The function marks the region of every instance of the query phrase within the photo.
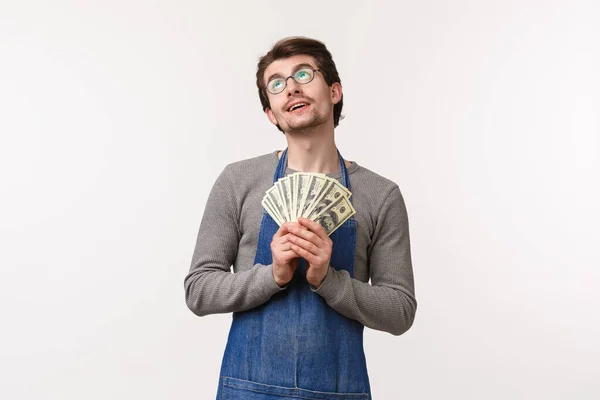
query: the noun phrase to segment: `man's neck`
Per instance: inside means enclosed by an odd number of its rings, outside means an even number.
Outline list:
[[[294,170],[302,172],[314,172],[328,174],[339,172],[339,159],[333,135],[333,131],[329,134],[320,136],[314,135],[292,134],[285,133],[288,144],[287,167]],[[344,161],[347,167],[351,165],[348,161]],[[281,152],[279,152],[277,157],[281,157]]]

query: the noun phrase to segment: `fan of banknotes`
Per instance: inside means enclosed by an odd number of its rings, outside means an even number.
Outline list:
[[[329,235],[332,233],[356,212],[349,200],[351,192],[336,180],[320,173],[310,173],[298,172],[280,179],[267,191],[261,203],[266,210],[279,226],[288,221],[297,221],[299,217],[304,217],[319,223]]]

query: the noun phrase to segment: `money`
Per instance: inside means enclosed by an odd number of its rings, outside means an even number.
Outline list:
[[[329,235],[345,222],[350,217],[355,214],[355,210],[347,197],[340,197],[324,209],[321,213],[314,217],[314,221],[320,224],[324,228],[328,235]]]
[[[350,201],[351,193],[348,189],[339,183],[336,179],[330,178],[323,174],[298,172],[279,179],[272,187],[267,190],[261,202],[262,206],[280,227],[284,222],[297,221],[300,216],[318,222],[326,231],[330,235],[349,218],[356,213]]]

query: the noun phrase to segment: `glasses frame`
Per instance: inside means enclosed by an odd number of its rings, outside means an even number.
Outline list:
[[[311,67],[306,66],[299,69],[292,75],[291,75],[284,79],[284,84],[283,88],[279,92],[275,92],[275,93],[269,90],[269,83],[275,80],[279,79],[283,79],[284,78],[274,78],[269,81],[265,87],[266,91],[274,95],[280,94],[280,93],[284,92],[287,86],[287,82],[289,78],[293,78],[296,83],[303,85],[307,84],[313,81],[317,71],[322,73],[323,72],[319,69],[315,69]],[[299,82],[295,79],[295,75],[299,72],[308,69],[312,71],[313,71],[312,77],[310,81],[306,82]]]

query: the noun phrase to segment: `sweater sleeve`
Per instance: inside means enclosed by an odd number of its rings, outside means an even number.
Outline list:
[[[239,212],[236,201],[234,187],[228,173],[228,167],[225,168],[214,184],[209,195],[199,229],[189,272],[184,280],[185,296],[187,305],[194,314],[201,316],[211,314],[243,311],[261,305],[277,292],[286,289],[278,286],[272,274],[272,265],[255,264],[251,269],[231,274],[231,267],[236,259],[240,236],[239,221]]]
[[[327,275],[319,288],[310,287],[313,291],[321,295],[329,306],[345,316],[357,320],[367,327],[377,330],[385,331],[394,335],[401,335],[411,327],[414,320],[417,306],[414,290],[414,283],[411,258],[408,218],[404,200],[396,184],[386,197],[378,216],[369,251],[369,264],[371,284],[352,278],[346,270],[337,270],[330,266]]]

